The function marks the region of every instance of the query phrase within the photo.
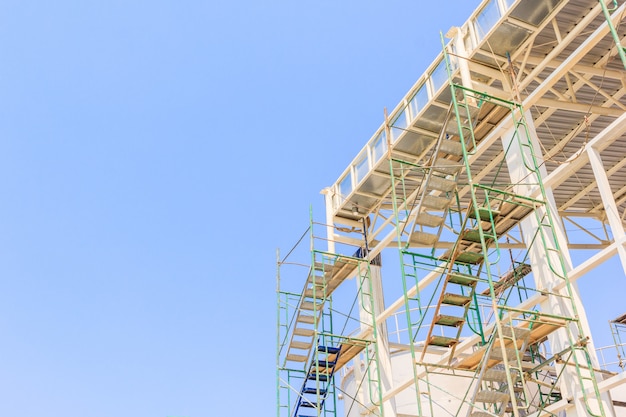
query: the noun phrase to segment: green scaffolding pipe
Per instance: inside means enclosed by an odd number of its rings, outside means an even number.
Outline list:
[[[603,12],[610,30],[612,36],[616,44],[617,50],[620,57],[622,61],[624,67],[626,70],[626,49],[621,44],[621,42],[615,26],[612,21],[610,13],[618,8],[617,0],[613,0],[614,7],[611,9],[609,9],[603,0],[599,0],[603,10]]]

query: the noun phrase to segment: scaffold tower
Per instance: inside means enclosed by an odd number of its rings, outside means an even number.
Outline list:
[[[607,285],[598,277],[597,293],[626,289],[626,61],[626,5],[605,0],[484,0],[465,24],[442,35],[442,51],[394,110],[384,114],[383,123],[332,187],[325,188],[326,218],[321,224],[313,221],[297,245],[278,261],[277,416],[378,416],[533,417],[562,415],[604,417],[626,416],[625,330],[624,305],[607,305],[592,314],[605,314],[606,329],[591,328],[580,284],[609,259],[617,260],[622,270],[612,270],[616,284]],[[612,349],[596,347],[595,338],[612,341]],[[386,291],[398,296],[385,304]]]

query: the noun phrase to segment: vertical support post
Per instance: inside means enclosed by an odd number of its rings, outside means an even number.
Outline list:
[[[536,208],[537,215],[528,217],[520,223],[525,243],[533,242],[535,234],[543,227],[541,219],[551,217],[553,240],[546,240],[547,247],[536,244],[529,247],[530,260],[537,289],[551,289],[563,279],[567,279],[567,272],[574,268],[567,248],[566,237],[562,222],[559,216],[551,188],[546,188],[543,193],[544,205]],[[505,150],[511,148],[506,154],[505,158],[515,191],[518,195],[531,196],[536,187],[542,187],[542,179],[547,173],[540,150],[539,141],[532,120],[532,115],[528,111],[523,114],[515,114],[514,116],[524,118],[527,129],[521,129],[516,122],[501,138]],[[576,284],[569,284],[570,293],[564,293],[560,296],[553,296],[541,304],[541,311],[563,317],[571,317],[578,321],[579,326],[568,325],[570,330],[562,329],[554,332],[548,336],[553,352],[571,349],[571,343],[577,341],[582,336],[579,331],[590,337],[591,332]],[[569,377],[561,379],[561,390],[565,398],[576,398],[578,393],[590,387],[583,386],[574,369],[566,366],[564,371]],[[607,416],[615,416],[610,396],[605,393],[600,396],[601,406]],[[588,353],[593,367],[598,365],[597,357],[589,339]],[[585,405],[578,399],[575,404],[578,415],[588,415]],[[530,144],[530,146],[515,146],[514,141]],[[538,161],[530,167],[528,161]]]
[[[461,76],[462,84],[465,88],[474,89],[468,62],[468,54],[464,42],[464,37],[463,28],[452,27],[446,36],[453,39],[452,45],[454,48],[454,59],[456,60],[459,70]]]
[[[332,189],[327,187],[320,192],[324,195],[325,201],[326,221],[326,225],[327,251],[330,253],[335,253],[334,227],[333,202]]]
[[[623,63],[625,70],[626,68],[626,48],[621,45],[621,41],[612,20],[610,13],[610,11],[605,3],[605,0],[599,0],[602,7],[603,12],[608,25],[612,36],[616,44],[617,51]],[[613,1],[616,7],[613,10],[617,9],[617,1]]]
[[[280,250],[276,249],[276,300],[277,304],[276,333],[277,342],[276,340],[276,403],[277,417],[280,417],[281,407],[280,398],[281,400],[280,375],[280,345],[281,347],[280,338],[280,321],[281,307],[280,284]]]
[[[376,343],[378,347],[378,353],[379,357],[378,364],[380,371],[381,386],[384,394],[392,388],[392,379],[393,375],[390,352],[388,341],[388,333],[386,323],[377,324],[376,319],[385,309],[384,302],[382,280],[382,273],[380,265],[371,265],[372,291],[372,295],[374,303],[374,324],[377,328],[377,336]],[[395,398],[391,398],[389,401],[383,404],[384,414],[388,417],[396,417],[396,409]]]
[[[626,241],[626,236],[610,186],[602,161],[600,154],[595,148],[591,147],[587,151],[598,189],[600,193],[608,222],[612,232],[615,242],[619,242],[617,247],[618,253],[624,271],[626,274],[626,248],[623,246]]]
[[[367,347],[376,351],[370,352],[377,359],[370,365],[370,372],[377,374],[379,393],[375,396],[382,398],[386,392],[392,388],[392,369],[390,353],[388,342],[388,334],[385,322],[378,325],[376,319],[384,310],[384,302],[382,280],[382,275],[380,262],[373,261],[369,266],[369,276],[364,278],[370,282],[357,282],[358,291],[368,291],[368,293],[363,293],[362,301],[359,305],[359,309],[361,325],[361,330],[366,331],[370,329],[370,325],[373,326],[372,333],[375,338],[375,343]],[[385,417],[396,417],[396,410],[395,397],[383,403],[381,409]],[[363,276],[358,278],[363,281]]]

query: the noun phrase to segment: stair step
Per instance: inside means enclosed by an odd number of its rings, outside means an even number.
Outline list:
[[[314,268],[317,270],[322,270],[330,268],[332,268],[332,263],[331,263],[327,261],[326,262],[316,261],[314,264]]]
[[[415,231],[410,235],[410,242],[412,243],[424,245],[432,245],[438,241],[438,236],[435,234],[425,232]]]
[[[320,388],[319,390],[315,387],[305,387],[302,391],[303,394],[313,394],[323,396],[325,396],[327,392],[327,390],[323,388]]]
[[[462,294],[445,293],[442,298],[442,303],[444,304],[458,306],[464,306],[472,300],[469,296],[461,295]]]
[[[298,341],[295,340],[291,342],[290,347],[295,349],[308,350],[311,348],[312,344],[312,342],[308,342]]]
[[[423,206],[429,208],[437,210],[443,210],[447,208],[451,203],[451,199],[444,197],[437,196],[431,195],[426,195],[422,202]]]
[[[330,378],[330,376],[326,374],[324,374],[310,373],[307,377],[308,380],[314,380],[322,382],[328,382]]]
[[[470,414],[470,417],[493,417],[493,415],[486,412],[481,411],[477,411]]]
[[[457,184],[456,181],[438,176],[433,174],[428,181],[428,188],[445,192],[450,192],[455,189]]]
[[[308,298],[312,298],[320,300],[324,299],[324,293],[323,288],[321,289],[316,289],[315,294],[314,293],[313,289],[306,289],[304,295]]]
[[[455,271],[449,273],[448,278],[448,282],[451,283],[466,286],[473,286],[477,282],[478,278],[474,276],[468,274],[464,274],[460,272],[453,272]]]
[[[437,227],[444,223],[445,218],[443,216],[433,215],[429,213],[425,212],[421,212],[416,218],[415,222],[420,225],[430,227]]]
[[[458,339],[450,337],[442,336],[431,336],[428,342],[428,345],[431,345],[445,347],[450,347],[458,343]]]
[[[436,160],[432,167],[433,170],[439,172],[449,175],[454,175],[458,173],[464,166],[462,162],[453,161],[446,159],[441,158]]]
[[[494,221],[499,215],[501,213],[497,210],[490,209],[486,207],[482,207],[478,209],[480,218],[480,220],[485,221],[491,221],[491,217],[493,217]],[[475,210],[470,210],[469,214],[469,218],[476,219],[476,215]]]
[[[324,346],[321,345],[317,347],[318,352],[322,352],[328,354],[337,354],[339,353],[341,349],[340,347]]]
[[[459,135],[459,129],[458,125],[457,120],[456,118],[451,118],[446,125],[446,133],[450,134],[451,135]],[[461,121],[461,126],[465,133],[466,133],[470,131],[470,123],[463,117]]]
[[[510,400],[510,394],[496,391],[487,390],[483,390],[478,392],[475,399],[474,403],[492,403],[492,404],[505,402]]]
[[[484,256],[481,252],[463,251],[456,256],[453,263],[472,264],[474,265],[482,263]],[[439,258],[442,260],[450,261],[452,254],[453,250],[448,250]]]
[[[297,320],[295,321],[308,324],[314,324],[315,322],[316,317],[311,315],[299,314],[298,313]]]
[[[490,359],[500,360],[504,360],[503,355],[502,349],[498,346],[493,346],[490,353]],[[506,348],[505,350],[506,352],[507,360],[516,362],[517,349],[513,348]]]
[[[447,140],[443,140],[440,145],[439,151],[452,155],[459,156],[463,154],[463,149],[462,145],[459,141]]]
[[[317,364],[312,366],[315,368],[332,368],[334,367],[336,363],[335,361],[317,360],[316,363]]]
[[[317,408],[317,403],[313,402],[314,401],[302,400],[300,404],[301,407],[313,408]]]
[[[286,355],[286,361],[297,362],[305,362],[308,360],[308,356],[303,355],[290,354]]]
[[[439,315],[435,318],[434,323],[438,325],[452,327],[457,327],[461,326],[464,322],[466,320],[462,319],[464,318],[447,315]]]
[[[481,253],[474,252],[468,251],[459,253],[455,259],[455,262],[467,264],[473,264],[473,265],[481,263],[485,256]]]
[[[524,371],[527,371],[532,369],[538,366],[538,363],[527,361],[521,361],[521,369]],[[520,366],[516,361],[510,361],[508,366],[515,367],[516,367]],[[549,368],[543,367],[542,370],[546,370]]]
[[[322,306],[322,303],[315,303],[307,301],[303,301],[301,304],[300,308],[303,310],[313,311],[316,310],[320,310]]]
[[[468,229],[466,230],[465,230],[462,236],[463,240],[476,243],[481,243],[480,236],[480,231],[476,229]],[[493,234],[489,233],[490,232],[483,231],[483,233],[486,243],[490,243],[489,242],[494,240],[494,238]]]
[[[527,339],[531,335],[531,330],[527,328],[514,327],[506,326],[502,326],[502,333],[505,338],[511,338],[514,336],[516,340],[520,340],[519,341]]]
[[[294,330],[294,335],[302,336],[307,337],[313,337],[315,333],[315,332],[313,329],[301,328],[296,327]]]
[[[505,382],[507,379],[507,375],[508,375],[506,371],[498,369],[489,369],[487,370],[486,370],[483,376],[483,381],[501,382]],[[517,372],[513,370],[512,372],[512,376],[517,375]]]
[[[322,292],[324,291],[326,280],[324,277],[314,276],[309,276],[308,280],[307,281],[307,289]]]

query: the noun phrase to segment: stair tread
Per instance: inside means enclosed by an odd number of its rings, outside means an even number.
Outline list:
[[[476,229],[467,229],[462,236],[463,240],[475,243],[481,243],[480,234],[480,230]],[[486,242],[490,242],[490,241],[494,240],[494,235],[486,231],[482,231]]]
[[[452,155],[458,156],[463,155],[463,149],[462,145],[460,141],[447,140],[443,140],[440,144],[439,151]]]
[[[458,173],[463,167],[462,162],[448,160],[448,159],[441,158],[436,160],[432,166],[432,169],[435,171],[450,175],[454,175]]]
[[[438,241],[438,235],[426,232],[415,231],[411,234],[410,239],[411,243],[427,245],[432,245]]]
[[[478,209],[480,218],[483,221],[491,221],[492,216],[494,220],[499,216],[500,212],[500,211],[492,209],[490,209],[486,207],[482,207]],[[476,219],[476,214],[475,210],[470,210],[469,213],[469,217],[473,219]]]
[[[316,319],[316,317],[312,315],[300,314],[298,314],[296,321],[299,322],[309,324],[314,324]]]
[[[444,293],[442,299],[442,303],[445,304],[457,306],[463,306],[471,301],[471,297],[459,294],[448,293]]]
[[[486,390],[482,390],[477,393],[476,397],[474,402],[489,403],[499,403],[510,400],[510,394],[496,391]]]
[[[447,134],[458,136],[459,134],[459,128],[458,123],[456,118],[451,118],[446,125],[446,129],[445,130]],[[461,123],[461,128],[465,130],[463,131],[469,132],[471,126],[470,122],[465,119],[467,118],[462,118]]]
[[[307,289],[304,294],[306,298],[312,298],[320,300],[324,299],[324,292],[321,290],[316,290],[314,294],[314,292],[313,289]]]
[[[484,381],[501,382],[506,382],[508,373],[504,370],[498,369],[489,369],[484,372],[483,379]],[[518,372],[515,370],[511,370],[511,374],[514,379],[517,379]]]
[[[457,183],[453,180],[436,175],[432,175],[429,179],[427,188],[445,192],[449,192],[453,191],[456,187]]]
[[[505,338],[512,338],[514,334],[515,339],[520,340],[524,340],[530,336],[531,330],[527,328],[514,327],[506,326],[502,326],[502,333]]]
[[[430,195],[426,195],[422,202],[423,206],[429,208],[437,210],[443,210],[447,208],[451,203],[451,199],[445,197]]]
[[[330,368],[334,367],[336,363],[335,361],[317,360],[313,366],[313,369],[318,369],[316,368],[323,369]]]
[[[448,276],[448,282],[455,284],[466,286],[473,286],[477,282],[478,278],[472,275],[466,274],[459,272],[450,272]]]
[[[307,342],[295,340],[294,340],[290,343],[290,347],[293,348],[297,349],[306,350],[310,349],[312,345],[312,342]]]
[[[286,355],[286,359],[287,361],[296,362],[305,362],[308,360],[308,356],[302,355],[292,354],[288,354]]]
[[[321,345],[317,347],[318,352],[321,352],[329,354],[337,354],[340,352],[341,348],[339,347],[325,346]]]
[[[422,212],[417,215],[415,222],[420,225],[430,227],[437,227],[441,225],[445,220],[444,216],[438,215],[434,215],[426,212]]]
[[[454,263],[470,264],[474,265],[479,264],[484,260],[484,256],[481,252],[463,251],[457,255],[454,259]],[[442,260],[450,261],[452,254],[452,250],[448,250],[439,258]]]
[[[489,359],[503,360],[504,358],[502,349],[496,346],[494,346],[490,352]],[[503,350],[505,350],[507,358],[510,361],[516,361],[517,353],[517,349],[513,348],[507,348]]]
[[[327,392],[328,391],[324,388],[319,388],[319,390],[318,391],[317,387],[305,387],[304,389],[303,387],[302,393],[307,394],[325,395]]]
[[[493,417],[493,415],[486,412],[478,411],[477,411],[470,414],[470,417]]]
[[[303,301],[300,306],[301,309],[304,310],[312,311],[316,310],[320,310],[322,306],[322,303],[315,303],[308,301]]]
[[[455,262],[457,262],[467,264],[477,264],[482,262],[485,256],[481,253],[474,252],[468,251],[464,251],[457,255]]]
[[[294,330],[294,335],[309,337],[310,337],[314,336],[315,332],[313,329],[304,328],[300,327],[296,327]]]
[[[431,336],[428,342],[429,346],[430,345],[445,347],[450,347],[459,342],[458,339],[450,337],[442,336]]]
[[[465,318],[448,315],[438,315],[435,319],[435,324],[445,326],[454,327],[458,327],[464,323],[464,319]]]
[[[307,379],[312,380],[317,380],[323,382],[328,382],[330,378],[330,375],[326,374],[311,372],[310,372],[307,377]]]

